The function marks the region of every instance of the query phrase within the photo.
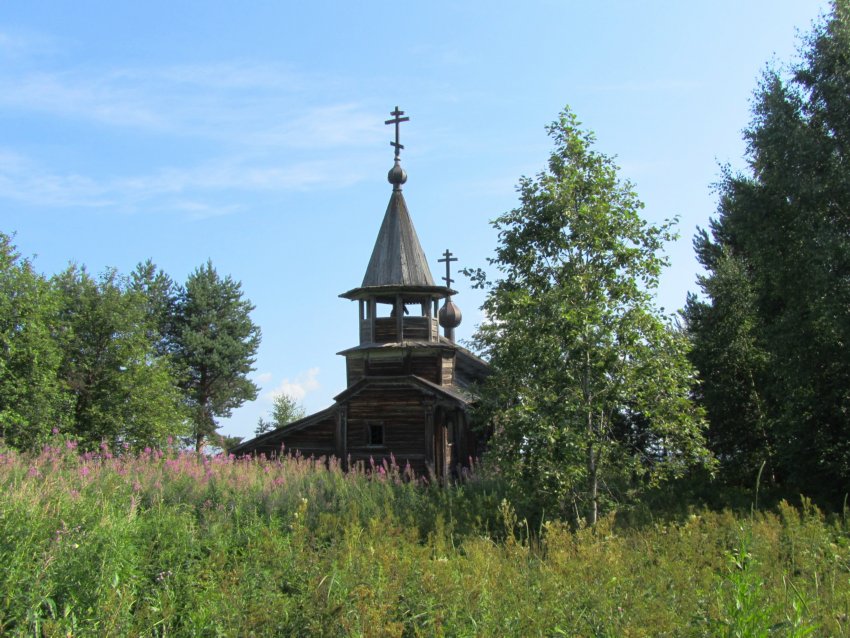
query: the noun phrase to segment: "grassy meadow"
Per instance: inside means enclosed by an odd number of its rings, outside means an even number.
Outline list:
[[[242,460],[165,451],[78,453],[73,442],[56,437],[38,456],[0,450],[0,635],[22,636],[850,636],[850,530],[846,516],[824,516],[810,503],[747,513],[697,511],[653,520],[646,511],[604,518],[595,528],[573,529],[554,521],[529,530],[492,480],[474,476],[449,490],[425,485],[396,468],[379,466],[348,473],[306,459]]]

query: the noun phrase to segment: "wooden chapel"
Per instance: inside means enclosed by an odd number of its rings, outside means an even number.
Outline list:
[[[304,456],[337,456],[344,465],[394,460],[400,467],[409,464],[416,473],[446,478],[480,454],[482,439],[470,423],[469,410],[475,399],[471,388],[487,374],[487,363],[454,342],[454,329],[460,324],[461,312],[452,299],[450,264],[456,260],[447,249],[441,262],[446,266],[445,286],[435,284],[411,219],[401,188],[408,178],[400,163],[399,124],[409,120],[397,106],[386,123],[395,125],[395,163],[387,175],[393,190],[361,285],[339,296],[358,302],[359,344],[339,353],[346,358],[347,388],[335,397],[333,406],[240,444],[233,452],[238,455],[257,454],[273,455],[299,453]]]

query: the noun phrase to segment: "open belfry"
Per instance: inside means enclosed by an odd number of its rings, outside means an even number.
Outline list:
[[[487,363],[454,342],[454,330],[461,322],[461,311],[452,300],[451,264],[456,260],[447,249],[438,263],[445,263],[444,286],[435,284],[401,190],[408,177],[400,162],[399,126],[410,119],[396,107],[386,124],[395,126],[394,163],[387,176],[393,190],[362,283],[339,296],[357,302],[359,344],[340,353],[346,360],[347,388],[335,397],[333,406],[243,443],[234,450],[234,454],[300,454],[304,456],[337,456],[345,465],[393,460],[402,467],[409,464],[415,472],[446,479],[480,453],[481,435],[471,427],[468,411],[475,398],[470,389],[487,374]]]

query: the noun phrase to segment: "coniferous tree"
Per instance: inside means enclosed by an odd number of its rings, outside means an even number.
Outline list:
[[[254,307],[243,297],[240,284],[230,277],[220,278],[210,260],[189,276],[185,286],[180,292],[176,306],[173,330],[174,356],[180,370],[181,384],[191,413],[193,441],[198,452],[217,429],[216,417],[229,417],[233,409],[256,397],[258,388],[248,377],[260,342],[260,329],[251,321],[250,314]]]
[[[708,274],[699,281],[704,297],[690,297],[686,314],[702,382],[701,397],[711,421],[710,439],[730,472],[744,468],[748,477],[735,477],[750,482],[761,462],[768,462],[777,481],[792,493],[801,491],[839,502],[850,479],[850,170],[850,1],[836,0],[828,17],[818,25],[804,42],[803,58],[786,80],[779,71],[768,69],[756,93],[752,122],[746,133],[748,170],[740,173],[725,172],[719,187],[720,199],[711,234],[698,234],[695,244]]]
[[[173,333],[172,325],[174,320],[178,288],[169,276],[149,259],[144,262],[139,263],[130,276],[130,289],[141,295],[144,305],[148,336],[159,355],[170,355],[173,349],[172,337]]]

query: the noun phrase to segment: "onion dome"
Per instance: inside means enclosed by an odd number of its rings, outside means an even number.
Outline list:
[[[460,325],[462,321],[462,314],[460,308],[450,299],[446,299],[444,305],[440,308],[438,316],[440,326],[445,329],[452,330]]]
[[[388,180],[393,186],[393,190],[400,190],[400,188],[407,180],[407,175],[405,170],[401,167],[398,159],[396,159],[393,167],[388,171]]]

